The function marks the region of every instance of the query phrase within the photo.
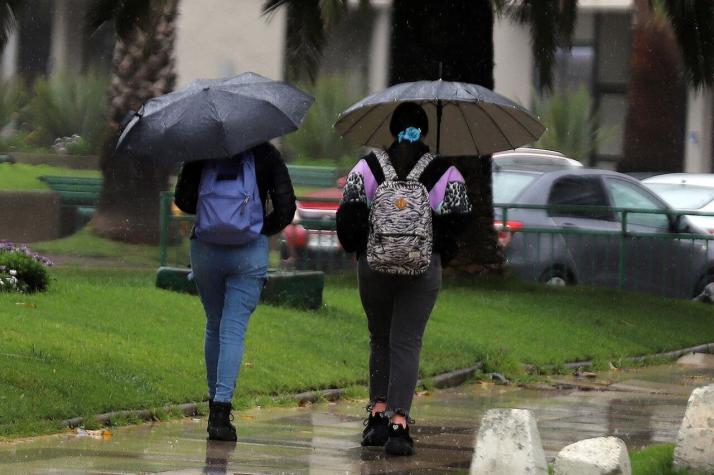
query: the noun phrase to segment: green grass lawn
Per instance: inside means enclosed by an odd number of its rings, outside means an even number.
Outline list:
[[[204,398],[202,338],[204,318],[198,298],[155,289],[152,271],[53,269],[50,291],[34,295],[0,294],[0,438],[55,432],[61,419],[121,409],[141,408],[199,400]],[[661,300],[654,297],[583,288],[549,288],[518,283],[474,280],[448,284],[440,297],[425,336],[421,370],[424,376],[471,365],[485,358],[491,367],[513,374],[518,371],[518,361],[542,365],[593,357],[601,361],[622,356],[648,353],[714,341],[714,313],[709,306],[682,301]],[[312,312],[261,305],[252,318],[236,401],[238,408],[264,402],[265,398],[314,388],[341,387],[365,383],[369,337],[352,275],[328,278],[323,310]]]
[[[692,475],[688,470],[681,471],[675,471],[672,465],[673,461],[674,445],[670,444],[655,445],[639,450],[630,452],[630,458],[633,475]],[[549,473],[553,473],[553,469],[551,465]]]
[[[81,170],[57,167],[46,165],[33,165],[18,163],[12,164],[2,163],[0,166],[0,190],[49,190],[49,187],[43,182],[39,180],[39,177],[44,175],[86,177],[100,177],[100,172],[95,170]]]
[[[637,451],[632,452],[630,455],[632,465],[633,475],[693,475],[691,471],[686,470],[680,471],[676,470],[672,467],[674,450],[674,445],[670,444],[664,445],[656,445]]]

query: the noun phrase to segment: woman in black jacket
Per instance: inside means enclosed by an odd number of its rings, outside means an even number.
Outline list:
[[[210,411],[207,431],[211,440],[236,440],[236,429],[230,422],[231,403],[244,348],[244,339],[249,319],[257,304],[267,275],[268,257],[268,236],[278,233],[293,220],[295,209],[295,196],[287,168],[277,149],[268,143],[263,143],[235,157],[219,160],[189,162],[183,166],[175,189],[175,204],[184,212],[198,216],[191,234],[191,255],[192,271],[207,318],[204,345]],[[240,192],[237,198],[226,198],[236,191]]]
[[[457,253],[456,237],[463,228],[471,210],[463,175],[444,158],[432,156],[423,140],[430,128],[426,112],[416,103],[406,102],[398,106],[391,117],[390,130],[395,140],[387,149],[373,152],[361,159],[348,175],[337,217],[337,233],[344,250],[357,253],[359,290],[370,333],[369,387],[370,395],[369,415],[362,439],[362,446],[383,446],[390,455],[414,455],[414,445],[409,433],[410,409],[417,380],[422,337],[441,285],[442,267]],[[387,261],[400,254],[400,250],[388,244],[389,236],[409,236],[400,248],[410,250],[408,258],[424,256],[425,271],[417,274],[402,275],[380,262],[380,254]],[[427,200],[417,212],[411,204],[419,202],[414,195],[384,192],[397,182],[408,186],[407,181],[422,183]],[[422,231],[430,237],[420,250],[407,247],[412,236],[419,235]],[[431,213],[424,221],[431,224],[431,229],[418,229],[422,213]],[[388,231],[369,236],[377,228]],[[396,216],[405,211],[406,220]],[[371,254],[368,242],[372,243]]]

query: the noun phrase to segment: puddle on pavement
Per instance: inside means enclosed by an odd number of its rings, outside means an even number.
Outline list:
[[[110,438],[78,437],[71,433],[0,445],[0,473],[137,473],[156,472],[179,473],[399,473],[467,473],[478,423],[486,410],[497,407],[532,409],[536,416],[546,452],[550,458],[565,445],[589,437],[612,435],[623,438],[630,448],[674,441],[685,409],[689,391],[694,387],[714,383],[714,369],[664,366],[600,374],[597,378],[634,389],[613,391],[541,390],[478,384],[434,392],[415,398],[413,415],[418,421],[411,429],[417,444],[417,456],[409,458],[386,458],[380,449],[363,449],[359,444],[365,401],[346,401],[303,408],[250,409],[236,416],[239,444],[209,443],[205,440],[205,419],[196,419],[150,424],[114,429]]]

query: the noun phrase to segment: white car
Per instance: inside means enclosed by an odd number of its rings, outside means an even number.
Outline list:
[[[656,176],[644,179],[641,183],[656,193],[673,208],[677,210],[682,210],[714,213],[714,174],[673,173]],[[705,230],[710,234],[714,234],[714,216],[688,216],[688,220],[694,225]]]
[[[492,167],[494,172],[505,170],[526,170],[544,172],[572,168],[578,168],[583,167],[583,163],[567,157],[559,152],[541,149],[521,147],[514,150],[499,152],[492,155]]]

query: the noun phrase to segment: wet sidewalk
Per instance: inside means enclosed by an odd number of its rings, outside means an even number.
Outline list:
[[[554,379],[562,389],[547,389],[543,386],[524,388],[486,384],[473,384],[416,397],[413,413],[418,423],[411,428],[417,444],[417,456],[407,458],[387,458],[379,448],[362,449],[359,444],[365,402],[343,402],[288,409],[254,409],[236,414],[239,443],[208,443],[205,439],[205,420],[195,419],[114,429],[108,438],[79,437],[68,433],[9,444],[0,444],[0,474],[47,473],[85,473],[108,474],[141,473],[228,473],[232,474],[297,473],[331,474],[342,473],[373,474],[468,473],[476,430],[484,411],[496,407],[532,409],[535,413],[547,455],[551,457],[565,445],[585,438],[606,435],[622,437],[631,449],[655,443],[674,443],[690,391],[695,387],[714,383],[714,356],[706,355],[693,366],[668,365],[635,370],[604,373],[593,379],[566,377]]]

